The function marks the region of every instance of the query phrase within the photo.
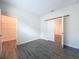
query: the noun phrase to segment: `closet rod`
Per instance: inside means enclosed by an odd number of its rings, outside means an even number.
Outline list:
[[[45,20],[46,21],[54,20],[55,19],[65,17],[71,16],[69,15],[63,15],[65,16],[61,16],[49,19]]]

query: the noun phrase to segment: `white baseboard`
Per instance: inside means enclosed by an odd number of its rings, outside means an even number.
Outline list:
[[[19,42],[17,42],[17,45],[19,45],[30,42],[38,39],[34,39],[34,40],[25,41]]]
[[[79,49],[79,47],[74,46],[67,44],[64,45],[77,49]]]

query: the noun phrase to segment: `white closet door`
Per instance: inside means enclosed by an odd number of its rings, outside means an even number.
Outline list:
[[[54,20],[50,20],[52,21],[48,21],[47,24],[47,32],[48,40],[53,41],[54,41]]]

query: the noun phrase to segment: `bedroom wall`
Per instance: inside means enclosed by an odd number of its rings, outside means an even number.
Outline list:
[[[52,12],[42,17],[41,17],[41,33],[40,33],[40,37],[49,40],[55,41],[53,40],[54,38],[53,34],[50,33],[50,30],[51,32],[54,33],[54,30],[51,30],[51,28],[54,29],[54,27],[53,28],[54,24],[53,23],[55,22],[52,20],[52,21],[48,21],[48,25],[47,22],[44,21],[45,19],[50,19],[50,18],[53,18],[57,16],[63,16],[63,15],[67,15],[67,14],[71,16],[67,17],[67,18],[65,18],[65,22],[64,23],[65,25],[64,24],[65,34],[64,35],[65,35],[64,41],[65,40],[65,45],[71,46],[70,47],[73,47],[79,49],[79,26],[78,26],[79,25],[79,4],[74,5],[58,10],[54,12]],[[49,30],[46,29],[49,27]],[[49,36],[48,36],[48,33],[49,33]],[[53,39],[51,37],[53,37]],[[52,22],[52,24],[51,23]],[[51,36],[49,37],[49,36]]]
[[[16,17],[17,19],[16,18],[17,22],[17,34],[16,32],[17,36],[17,43],[18,45],[24,43],[38,39],[40,36],[40,19],[39,21],[40,17],[39,16],[35,14],[28,11],[26,11],[17,7],[10,4],[4,2],[0,2],[0,7],[3,15],[11,16],[12,17]]]
[[[54,25],[54,20],[49,21],[47,22],[42,19],[41,20],[41,29],[40,38],[47,40],[54,41],[54,31],[53,33],[54,29],[54,27],[53,23]]]

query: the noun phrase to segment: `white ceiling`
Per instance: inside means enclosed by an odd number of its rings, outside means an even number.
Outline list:
[[[52,10],[57,10],[64,7],[74,4],[78,3],[79,1],[79,0],[4,0],[4,1],[14,5],[27,11],[28,9],[28,11],[36,14],[40,16],[41,16],[48,13]]]

